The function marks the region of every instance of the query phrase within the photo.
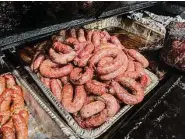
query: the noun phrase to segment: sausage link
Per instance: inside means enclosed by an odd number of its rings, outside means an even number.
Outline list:
[[[12,86],[16,85],[16,82],[13,75],[11,74],[5,74],[4,76],[6,80],[6,86],[7,88],[11,88]]]
[[[13,112],[17,112],[21,110],[22,109],[24,109],[24,102],[23,93],[21,87],[17,85],[18,86],[14,86],[13,90],[14,90],[11,96],[12,97],[12,101],[11,110]]]
[[[107,109],[105,109],[99,113],[98,114],[86,119],[85,118],[84,124],[86,128],[92,128],[97,127],[101,125],[105,122],[106,122],[107,118]]]
[[[79,55],[78,53],[79,58],[81,58],[92,53],[94,49],[94,45],[91,43],[90,43],[86,45],[82,51],[80,51]]]
[[[75,90],[75,94],[73,99],[73,88],[71,84],[67,84],[65,85],[64,86],[62,90],[62,104],[66,110],[70,113],[74,113],[80,110],[84,104],[86,100],[86,93],[83,85],[81,86],[76,86]]]
[[[29,56],[33,57],[33,56],[35,53],[33,49],[34,48],[28,47],[24,47],[24,51],[25,49],[26,51],[27,52]]]
[[[79,44],[78,40],[75,38],[69,37],[71,38],[68,38],[64,41],[68,44],[71,45],[75,45]]]
[[[128,66],[126,72],[131,72],[135,71],[135,66],[133,61],[129,59]]]
[[[105,108],[105,104],[103,102],[99,101],[96,101],[92,102],[82,107],[81,111],[80,109],[80,113],[82,117],[83,118],[88,118],[100,112]]]
[[[91,30],[87,32],[86,40],[90,42],[92,42],[92,39],[93,31]]]
[[[19,111],[19,115],[23,117],[27,126],[28,126],[29,114],[27,110],[25,109],[23,109]]]
[[[68,45],[58,42],[54,42],[52,47],[53,47],[54,50],[58,52],[60,52],[64,54],[70,53],[73,49]]]
[[[10,118],[11,114],[10,110],[5,111],[1,112],[0,113],[0,126],[4,125],[6,122],[7,124],[7,122]]]
[[[51,47],[49,50],[49,54],[52,61],[59,64],[67,64],[74,59],[75,55],[76,55],[75,51],[71,51],[71,52],[67,54],[63,54],[55,52]]]
[[[1,76],[0,77],[0,96],[2,94],[6,87],[6,82],[5,77]]]
[[[85,85],[85,87],[89,94],[90,93],[97,95],[101,95],[107,92],[106,84],[99,82],[95,80],[92,80],[88,81]]]
[[[90,55],[87,55],[81,58],[81,59],[77,57],[75,57],[73,61],[75,65],[77,65],[79,67],[85,67],[88,63],[89,59],[91,58],[92,54],[88,54]]]
[[[114,44],[120,49],[126,49],[121,43],[117,37],[115,36],[111,36],[110,39],[110,41]]]
[[[116,92],[118,98],[123,102],[130,105],[136,104],[142,101],[144,97],[144,91],[141,86],[140,84],[139,84],[133,79],[129,77],[127,77],[121,76],[123,77],[119,78],[118,82],[125,86],[129,88],[133,91],[134,94],[131,94],[129,93],[116,82],[114,81],[112,82],[112,86],[113,86]]]
[[[15,135],[15,131],[14,133],[13,128],[5,127],[4,126],[1,128],[2,134],[2,138],[5,139],[16,139]]]
[[[71,71],[70,75],[70,79],[73,84],[80,85],[84,84],[90,80],[92,79],[93,75],[93,70],[90,68],[85,68],[85,72],[82,74],[83,69],[81,68],[75,68]]]
[[[50,78],[59,78],[67,75],[72,71],[73,67],[71,64],[65,65],[67,66],[59,67],[58,64],[54,63],[50,60],[45,60],[41,63],[40,68],[40,72],[42,76]]]
[[[137,51],[133,49],[128,49],[127,52],[130,56],[140,63],[141,63],[144,68],[148,67],[149,63],[147,59],[141,54]]]
[[[55,79],[51,79],[50,87],[53,94],[60,103],[62,99],[62,85],[60,81],[61,80]]]
[[[126,62],[124,66],[123,64],[119,69],[114,71],[114,72],[104,75],[101,75],[100,78],[102,80],[111,80],[124,73],[127,67],[128,62],[127,64]]]
[[[67,84],[69,81],[69,77],[67,76],[63,76],[65,77],[61,77],[60,80],[63,85]]]
[[[95,48],[96,48],[100,46],[100,41],[101,37],[100,39],[100,33],[98,31],[94,31],[92,37],[92,43],[94,44]]]
[[[22,61],[23,60],[25,63],[30,64],[32,60],[32,57],[26,52],[27,51],[23,49],[19,51],[19,55]]]
[[[41,77],[41,82],[48,88],[50,88],[50,84],[51,80],[50,78]]]
[[[111,64],[107,64],[102,67],[98,67],[97,70],[97,71],[100,75],[103,74],[108,74],[112,72],[113,72],[119,68],[123,65],[126,65],[127,67],[128,61],[127,57],[124,52],[120,52],[116,57]]]
[[[32,71],[37,72],[41,63],[43,62],[45,58],[44,53],[43,55],[42,53],[38,55],[37,58],[35,58],[31,65],[31,67]]]
[[[104,57],[114,57],[118,55],[116,54],[120,53],[120,50],[119,49],[107,48],[102,48],[104,49],[100,49],[100,50],[95,52],[89,61],[89,63],[90,67],[94,67],[99,61],[101,59]]]
[[[106,106],[107,112],[109,117],[112,117],[119,111],[120,107],[120,106],[115,97],[110,94],[103,94],[101,97],[105,100],[106,104]]]
[[[66,36],[66,30],[62,30],[64,29],[60,30],[59,35],[63,37],[65,40]]]
[[[13,123],[15,128],[16,134],[16,139],[28,139],[28,128],[24,118],[19,114],[15,114],[11,117],[13,118]]]
[[[10,108],[11,100],[11,96],[14,91],[12,90],[14,89],[12,89],[8,88],[10,89],[5,89],[0,96],[0,112],[8,111]]]
[[[69,37],[76,38],[77,38],[76,31],[75,29],[70,29],[69,32]]]
[[[78,34],[78,41],[81,42],[85,42],[86,41],[85,36],[84,30],[83,29],[79,29]]]
[[[101,67],[105,65],[109,64],[113,62],[113,58],[111,57],[105,57],[101,59],[98,63],[97,67]]]

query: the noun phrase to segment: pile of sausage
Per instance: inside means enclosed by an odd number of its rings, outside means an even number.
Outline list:
[[[58,36],[53,36],[51,45],[38,51],[33,58],[31,66],[32,71],[36,72],[44,84],[51,89],[52,93],[68,112],[72,114],[78,123],[83,128],[94,128],[101,125],[111,117],[112,117],[119,111],[121,103],[132,105],[136,104],[142,101],[144,96],[144,90],[150,83],[150,78],[144,69],[149,65],[148,60],[142,55],[134,49],[126,49],[120,42],[117,37],[109,35],[109,33],[105,31],[96,31],[94,30],[86,31],[82,29],[72,29],[67,31],[61,30]]]
[[[27,110],[25,107],[24,101],[22,88],[16,84],[16,82],[14,78],[11,74],[8,73],[0,76],[0,129],[1,135],[3,139],[27,139],[28,137],[28,121],[29,115]]]

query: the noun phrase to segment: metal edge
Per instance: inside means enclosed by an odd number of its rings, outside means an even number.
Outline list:
[[[25,66],[25,69],[35,81],[39,87],[40,87],[43,92],[48,98],[58,111],[66,120],[66,121],[71,128],[82,138],[96,138],[100,136],[105,132],[118,120],[135,105],[129,106],[131,105],[126,105],[122,108],[121,109],[115,116],[109,119],[109,121],[108,121],[99,127],[93,130],[89,130],[81,128],[70,114],[64,109],[62,105],[58,102],[57,101],[50,90],[39,80],[38,76],[33,73],[30,68],[31,67]],[[152,79],[152,84],[146,89],[145,94],[146,95],[157,85],[159,81],[156,75],[151,72],[147,70],[145,70],[150,76]]]
[[[152,1],[148,1],[146,2],[138,3],[131,5],[124,6],[119,8],[113,9],[102,13],[98,18],[100,19],[112,16],[119,15],[127,13],[131,11],[134,11],[142,9],[153,6],[159,3],[160,2]]]
[[[86,24],[88,23],[97,20],[94,18],[87,19],[83,18],[82,19],[78,19],[67,22],[61,23],[62,24],[57,24],[50,26],[42,28],[37,29],[32,31],[29,31],[15,35],[6,37],[4,38],[0,38],[0,47],[2,50],[4,46],[5,48],[3,49],[7,48],[5,46],[15,43],[17,43],[19,46],[21,43],[22,40],[22,43],[26,41],[31,39],[32,38],[40,36],[45,34],[45,37],[47,33],[48,35],[46,36],[48,36],[53,32],[55,32],[61,29],[67,28],[80,25]]]
[[[45,103],[41,97],[35,93],[37,91],[35,91],[31,88],[29,86],[27,82],[22,78],[17,70],[13,70],[12,72],[23,86],[24,87],[27,89],[32,96],[38,103],[47,113],[55,122],[60,128],[67,137],[71,139],[79,139],[79,138],[69,126],[50,108],[51,107],[46,104],[48,103]]]

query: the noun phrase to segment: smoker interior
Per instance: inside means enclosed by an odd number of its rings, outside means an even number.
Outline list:
[[[159,83],[144,99],[141,103],[135,106],[130,110],[107,131],[99,138],[129,138],[139,139],[141,138],[146,139],[151,138],[149,139],[157,138],[161,139],[168,138],[184,138],[185,134],[183,131],[184,127],[184,113],[179,110],[184,108],[183,105],[184,93],[183,95],[184,87],[184,82],[185,80],[182,73],[174,69],[169,67],[163,63],[160,59],[159,54],[160,50],[155,51],[143,52],[148,59],[152,59],[156,61],[158,65],[163,67],[168,70],[164,77]],[[26,46],[30,46],[36,43],[46,39],[50,39],[50,34],[55,34],[55,31],[49,34],[47,34],[31,38],[27,41],[17,42],[2,47],[2,57],[5,57],[5,61],[9,61],[6,64],[12,68],[15,68],[22,73],[22,76],[28,76],[28,80],[34,84],[34,80],[31,79],[28,74],[23,68],[24,64],[19,58],[17,51],[22,48]],[[179,3],[172,3],[168,3],[158,4],[152,7],[147,8],[147,10],[160,15],[174,16],[179,15],[183,12],[183,6]],[[108,17],[108,13],[112,16],[111,12],[106,11],[116,10],[108,7],[105,11],[105,13],[100,14],[98,21],[102,18]],[[2,69],[5,71],[9,70],[2,63]],[[124,17],[123,12],[118,12],[117,14]],[[42,93],[38,94],[44,97],[48,101],[46,97]],[[84,23],[81,25],[73,25],[80,28]],[[173,7],[180,7],[178,11]],[[53,110],[57,111],[53,106],[52,108]],[[15,47],[9,47],[13,45]],[[168,124],[171,122],[173,124]],[[72,28],[71,27],[66,28]]]

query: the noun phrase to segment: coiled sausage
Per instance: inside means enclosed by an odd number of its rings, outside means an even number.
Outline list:
[[[106,84],[99,82],[95,80],[92,80],[88,81],[85,85],[85,87],[89,94],[90,93],[97,95],[101,95],[107,92]]]
[[[33,61],[31,65],[31,67],[32,71],[37,72],[41,63],[43,62],[45,58],[44,54],[40,53]]]
[[[115,97],[110,94],[106,94],[106,93],[101,96],[104,100],[105,100],[107,112],[109,117],[113,117],[118,111],[120,108],[120,106]]]
[[[82,109],[80,111],[81,117],[84,118],[88,118],[100,112],[105,108],[105,104],[103,102],[99,101],[95,101],[93,102],[92,102],[82,107]]]
[[[60,52],[64,54],[70,53],[73,49],[68,45],[58,42],[54,42],[53,45],[53,49],[58,52]]]
[[[16,83],[14,78],[12,74],[5,74],[4,76],[6,80],[6,86],[7,88],[11,88],[12,86],[16,85]]]
[[[114,57],[118,55],[116,54],[120,53],[120,50],[119,49],[107,48],[102,48],[104,49],[100,49],[100,50],[95,52],[89,61],[89,63],[90,67],[94,67],[99,61],[101,59],[104,57]]]
[[[148,67],[149,63],[147,59],[141,54],[137,51],[133,49],[128,49],[127,52],[130,56],[140,63],[141,63],[144,68]]]
[[[72,61],[74,58],[76,54],[75,51],[71,51],[70,53],[66,54],[59,53],[55,52],[51,47],[49,50],[49,54],[52,61],[59,64],[68,64],[68,62]]]
[[[78,34],[78,41],[81,42],[85,42],[86,41],[85,34],[83,29],[79,29]]]
[[[15,128],[16,134],[16,138],[19,139],[28,139],[28,128],[24,118],[19,114],[14,114],[12,117],[14,126]]]
[[[39,70],[40,68],[40,74],[45,77],[52,78],[59,78],[67,75],[72,71],[73,67],[71,64],[69,64],[65,66],[61,67],[57,64],[52,62],[51,60],[47,59],[48,60],[44,60],[41,64]]]
[[[6,84],[6,82],[5,77],[1,76],[0,77],[0,94],[3,94],[1,93],[5,90]]]
[[[70,79],[73,84],[80,85],[84,84],[90,80],[92,79],[93,75],[93,70],[90,68],[85,68],[85,72],[82,74],[83,69],[81,68],[75,68],[71,71],[70,75]]]
[[[50,87],[53,94],[60,103],[62,99],[62,85],[60,81],[61,80],[55,79],[51,79]]]
[[[122,76],[122,77],[118,79],[118,83],[114,81],[112,83],[112,87],[113,85],[114,89],[116,92],[117,97],[123,102],[130,105],[136,104],[142,101],[144,97],[144,91],[141,86],[140,84],[139,84],[133,79],[129,77],[126,77]],[[129,88],[133,91],[134,94],[131,94],[118,84],[120,83],[125,86]]]
[[[97,71],[100,75],[103,74],[108,74],[116,70],[122,66],[123,65],[127,66],[128,61],[127,57],[124,52],[120,52],[116,57],[111,64],[107,64],[102,67],[98,67],[97,70]]]
[[[65,85],[64,86],[62,90],[62,104],[66,110],[70,113],[74,113],[80,110],[85,102],[86,100],[86,93],[83,85],[79,86],[76,86],[75,90],[75,94],[73,99],[73,88],[71,84],[67,84]]]

